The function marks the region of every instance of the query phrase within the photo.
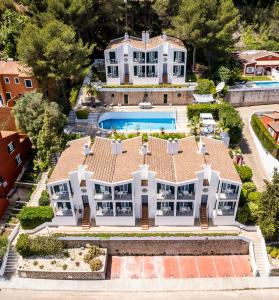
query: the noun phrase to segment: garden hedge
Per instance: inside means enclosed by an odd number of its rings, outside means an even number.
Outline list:
[[[219,111],[221,107],[224,104],[191,104],[187,106],[187,115],[189,120],[190,120],[195,116],[200,117],[200,113],[210,113],[212,114],[214,119],[219,119]]]
[[[0,236],[0,261],[3,258],[6,253],[8,245],[8,237],[6,236]],[[0,265],[1,267],[1,263]]]
[[[251,125],[253,129],[253,130],[260,141],[262,145],[271,155],[277,159],[279,159],[279,146],[270,134],[258,116],[254,114],[251,118]]]
[[[87,109],[81,109],[76,111],[76,115],[77,119],[88,119],[89,114],[89,110]]]
[[[43,190],[40,197],[39,202],[39,206],[49,206],[50,204],[50,198],[48,193],[47,190]]]
[[[236,164],[235,163],[235,167],[239,175],[241,180],[243,183],[247,182],[251,182],[253,174],[252,169],[248,166],[246,165],[240,166]]]
[[[37,236],[34,238],[32,238],[26,234],[20,234],[16,244],[16,249],[19,254],[24,257],[35,256],[41,256],[56,255],[63,254],[64,246],[62,241],[58,240],[58,238],[54,236]]]
[[[53,216],[53,211],[51,207],[47,206],[39,206],[37,207],[23,207],[19,214],[18,215],[21,225],[24,229],[32,229],[42,224],[42,223],[49,222],[52,220]]]

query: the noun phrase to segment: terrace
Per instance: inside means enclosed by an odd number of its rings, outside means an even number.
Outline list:
[[[101,185],[99,184],[95,184],[95,200],[111,200],[112,198],[112,190],[110,186]]]
[[[176,216],[193,216],[193,202],[182,202],[178,201],[176,207]]]
[[[165,200],[166,199],[175,199],[175,187],[173,186],[168,185],[160,183],[157,183],[157,199]]]
[[[157,216],[174,216],[174,202],[169,202],[166,201],[162,202],[157,202]]]
[[[239,186],[225,183],[222,183],[220,194],[220,199],[237,199],[239,188]]]
[[[113,203],[111,202],[97,202],[96,207],[96,216],[112,216],[114,215],[113,208]]]
[[[132,198],[132,185],[133,184],[130,183],[126,184],[115,186],[114,191],[114,199],[119,200],[131,200]]]
[[[195,198],[195,185],[193,182],[192,184],[182,185],[184,186],[179,186],[177,190],[177,199],[185,199],[194,200]]]

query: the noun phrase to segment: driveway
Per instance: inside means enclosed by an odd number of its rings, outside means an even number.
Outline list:
[[[240,147],[243,153],[244,159],[245,159],[245,163],[251,167],[253,171],[253,180],[259,190],[263,190],[265,186],[264,181],[268,179],[266,172],[261,159],[257,150],[255,144],[248,127],[250,117],[253,113],[261,111],[270,111],[279,110],[279,104],[272,104],[270,105],[264,105],[244,107],[237,108],[242,118],[244,123],[243,134],[243,138],[240,144]]]

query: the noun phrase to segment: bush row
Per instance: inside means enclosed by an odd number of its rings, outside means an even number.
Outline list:
[[[180,139],[186,137],[185,133],[163,133],[165,134],[159,133],[153,133],[148,135],[147,133],[143,133],[142,135],[141,133],[142,139],[145,143],[146,142],[148,141],[148,136],[157,137],[157,138],[166,139],[166,140],[170,138],[174,139],[175,138]],[[116,132],[110,137],[116,139],[124,140],[132,138],[139,136],[138,134],[134,133],[129,133],[127,136],[123,133]]]
[[[279,159],[279,146],[270,134],[258,116],[254,114],[251,118],[251,125],[253,129],[253,130],[260,141],[263,147],[273,156],[278,159]]]
[[[49,206],[50,204],[50,198],[48,193],[47,190],[43,190],[40,197],[39,202],[39,206]]]
[[[253,174],[252,170],[249,166],[245,165],[239,166],[241,165],[235,164],[235,167],[239,175],[241,180],[243,183],[247,182],[251,182]]]
[[[37,236],[34,238],[32,238],[26,234],[20,234],[16,244],[16,249],[17,251],[22,257],[37,256],[58,255],[63,253],[64,247],[63,242],[59,241],[57,237],[53,236]]]
[[[267,246],[267,251],[272,258],[276,258],[279,259],[279,246]]]
[[[8,244],[8,240],[7,236],[0,236],[0,261],[3,258],[7,250]],[[0,265],[1,267],[1,262]]]
[[[53,211],[51,207],[49,206],[40,206],[36,207],[23,207],[21,211],[19,212],[18,217],[23,228],[24,229],[32,229],[42,224],[42,223],[49,222],[52,220],[53,216]]]
[[[131,84],[113,85],[105,85],[101,88],[179,88],[186,87],[189,85],[185,83],[186,84]]]
[[[219,111],[221,107],[224,104],[191,104],[187,106],[187,115],[190,120],[195,116],[199,118],[200,117],[200,113],[210,113],[213,115],[214,119],[219,119]]]

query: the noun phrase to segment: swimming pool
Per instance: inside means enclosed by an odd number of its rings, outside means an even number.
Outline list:
[[[99,123],[99,127],[108,130],[124,130],[131,131],[160,130],[164,127],[164,130],[176,130],[176,116],[175,112],[108,112],[101,115],[98,122]]]
[[[258,81],[260,82],[255,82],[253,83],[257,86],[255,87],[266,88],[279,88],[279,82],[273,81]]]

